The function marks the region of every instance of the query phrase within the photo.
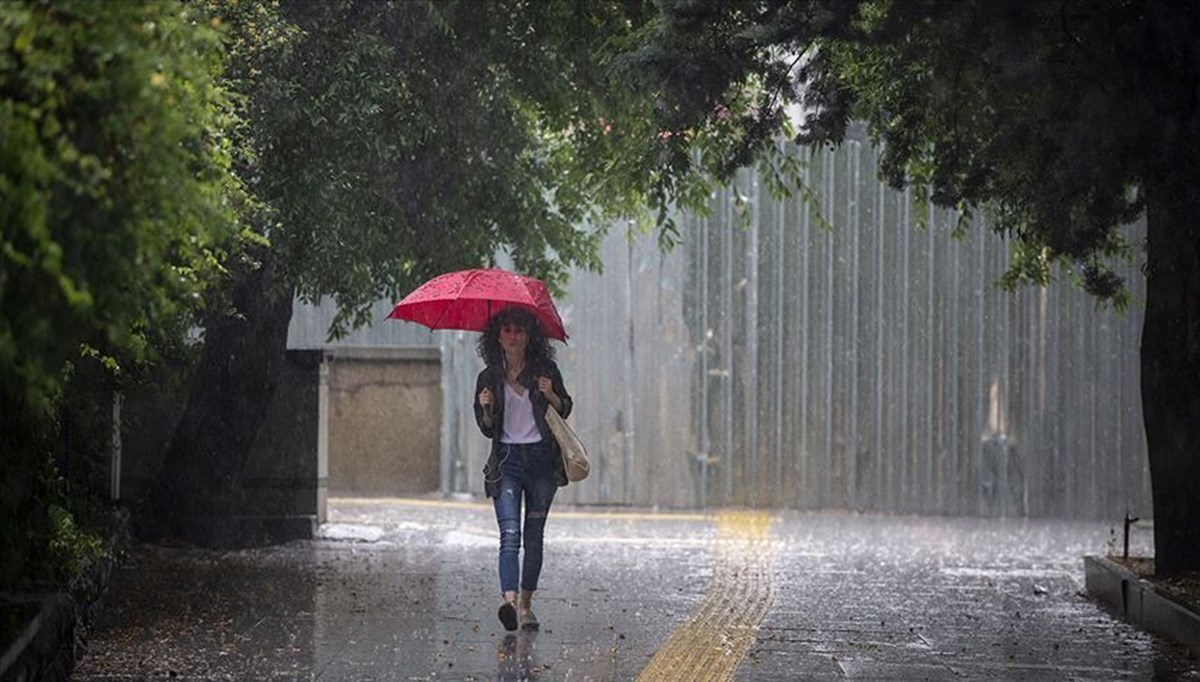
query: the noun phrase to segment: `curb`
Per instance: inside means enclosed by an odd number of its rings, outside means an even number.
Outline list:
[[[37,610],[20,635],[0,656],[0,679],[4,682],[21,682],[37,680],[67,680],[73,669],[78,641],[77,633],[79,616],[75,602],[63,592],[45,594],[5,596],[4,601],[14,604],[33,605]]]
[[[1155,588],[1153,584],[1141,578],[1120,564],[1103,557],[1084,556],[1086,591],[1125,621],[1185,646],[1195,655],[1200,655],[1200,613],[1169,595]]]

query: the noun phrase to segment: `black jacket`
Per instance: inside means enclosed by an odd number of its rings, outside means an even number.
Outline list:
[[[497,366],[490,366],[482,370],[477,377],[474,399],[474,411],[477,424],[484,436],[492,439],[492,446],[488,461],[483,470],[486,496],[494,498],[498,496],[500,475],[498,469],[500,441],[503,429],[504,399],[504,368]],[[561,373],[553,360],[542,363],[535,363],[524,371],[518,381],[529,391],[536,425],[543,440],[549,445],[555,464],[556,483],[561,487],[568,483],[560,449],[549,428],[544,415],[550,402],[536,388],[536,377],[545,376],[551,379],[554,392],[561,399],[562,405],[561,415],[565,420],[572,412],[573,402],[564,385]],[[493,393],[492,416],[493,427],[487,428],[483,422],[484,410],[478,399],[479,394],[485,386]]]

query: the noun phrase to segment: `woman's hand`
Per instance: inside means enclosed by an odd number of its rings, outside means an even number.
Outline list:
[[[557,411],[561,413],[562,409],[562,403],[560,398],[555,392],[553,388],[553,384],[550,378],[543,376],[536,377],[536,380],[538,389],[553,407]]]
[[[485,387],[480,392],[478,396],[478,401],[483,409],[483,413],[482,422],[487,428],[491,428],[493,423],[492,414],[492,407],[494,400],[493,394],[490,389]]]

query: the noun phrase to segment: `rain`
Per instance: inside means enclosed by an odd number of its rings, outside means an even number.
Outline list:
[[[735,532],[748,520],[723,513],[651,512],[609,507],[560,506],[547,531],[547,564],[538,608],[542,629],[507,634],[493,616],[495,541],[491,508],[474,502],[335,498],[318,538],[263,548],[221,552],[143,546],[118,578],[98,629],[72,679],[585,680],[670,679],[706,660],[709,671],[748,680],[923,679],[1194,679],[1196,666],[1171,645],[1109,616],[1083,595],[1078,558],[1103,546],[1107,532],[1096,522],[1013,519],[950,518],[777,510],[768,515],[767,540],[756,543]],[[757,621],[748,629],[726,611]],[[742,658],[731,662],[727,653],[739,645]]]
[[[133,6],[21,0],[0,7],[9,60],[0,67],[0,134],[11,167],[0,172],[4,213],[21,224],[0,234],[0,379],[0,411],[14,472],[0,487],[5,571],[0,589],[0,680],[596,680],[1200,680],[1200,575],[1155,574],[1188,530],[1163,463],[1194,485],[1193,467],[1147,435],[1196,440],[1173,394],[1142,413],[1147,329],[1168,337],[1193,302],[1165,310],[1161,288],[1195,286],[1195,252],[1170,253],[1196,235],[1147,221],[1153,199],[1184,216],[1200,199],[1149,185],[1147,167],[1200,168],[1178,139],[1196,108],[1155,137],[1143,116],[1158,100],[1120,109],[1105,97],[1151,79],[1134,67],[1097,86],[1093,61],[1081,65],[1036,4],[1005,14],[982,4],[932,3],[823,3],[745,3],[180,3],[164,0]],[[543,477],[526,489],[524,526],[489,498],[501,446],[513,471],[558,474],[550,428],[526,405],[561,412],[587,449],[588,475],[556,489]],[[535,301],[503,324],[504,348],[481,360],[494,301],[477,296],[472,315],[442,315],[444,295],[483,270]],[[1064,88],[1011,107],[1017,133],[1001,126],[1002,100],[942,118],[920,107],[994,74]],[[1130,4],[1077,9],[1070,37],[1105,58]],[[526,587],[499,586],[519,539],[526,562],[545,518],[545,558],[532,617]],[[1003,287],[1032,246],[1051,267],[1042,286]],[[1185,395],[1190,346],[1146,374]],[[978,51],[924,11],[967,19],[994,44]],[[1152,3],[1124,40],[1169,32],[1169,11]],[[1025,144],[1048,134],[1046,168],[986,147]],[[1028,172],[1060,182],[1045,193],[1071,203],[1036,214]],[[1080,285],[1124,281],[1129,305],[1107,305]],[[965,52],[948,87],[943,53],[913,57],[941,39]],[[1146,162],[1127,147],[1130,129],[1173,154]],[[892,84],[913,113],[871,110],[872,78],[887,110]],[[1112,123],[1111,139],[1081,142],[1096,118]],[[712,45],[693,46],[686,32],[711,20]],[[797,185],[786,193],[776,163],[795,163]],[[1036,126],[1040,105],[1063,127],[1051,135]],[[914,54],[884,52],[894,28]],[[1085,240],[1100,223],[1123,240]],[[552,354],[521,353],[545,335]],[[975,129],[977,145],[960,144],[958,127]],[[102,101],[128,89],[128,108]]]
[[[672,671],[704,668],[741,679],[1135,679],[1198,674],[1183,652],[1108,615],[1084,593],[1081,557],[1116,551],[1120,516],[1143,508],[1148,495],[1136,400],[1137,315],[1100,310],[1067,285],[1009,295],[995,286],[1008,252],[1002,239],[976,229],[959,241],[947,235],[957,216],[936,212],[924,230],[913,222],[910,196],[883,188],[861,168],[873,160],[865,144],[810,158],[833,229],[820,227],[802,203],[768,199],[752,174],[741,175],[743,210],[734,191],[713,195],[713,217],[684,216],[688,238],[670,253],[616,225],[604,246],[605,275],[577,271],[558,307],[572,338],[557,353],[579,409],[572,418],[594,461],[592,476],[559,492],[547,532],[547,584],[538,602],[542,631],[505,633],[492,614],[496,538],[492,513],[480,495],[486,444],[465,412],[478,363],[474,333],[438,331],[384,319],[392,304],[381,300],[375,324],[331,345],[324,337],[332,307],[302,306],[290,326],[289,346],[326,354],[329,498],[316,539],[230,553],[144,547],[125,571],[140,588],[121,589],[75,677],[101,680],[119,670],[141,677],[315,679],[673,679]],[[426,435],[349,440],[362,415],[420,412]],[[737,508],[766,522],[759,544],[722,525]],[[407,466],[401,478],[371,468],[373,446]],[[1150,532],[1135,523],[1130,535],[1134,555],[1151,551]],[[1069,329],[1087,336],[1067,344],[1051,341]],[[854,237],[846,221],[882,227]],[[746,605],[746,626],[730,618],[733,604]],[[1097,399],[1096,372],[1104,373],[1108,399]]]
[[[853,142],[838,150],[810,153],[808,171],[830,226],[822,226],[802,201],[771,199],[750,172],[712,199],[712,217],[681,216],[685,238],[672,252],[617,223],[602,248],[605,274],[576,271],[558,307],[571,339],[556,350],[577,407],[572,422],[589,449],[593,474],[559,492],[547,531],[547,563],[538,608],[542,630],[506,633],[494,617],[495,522],[480,493],[487,446],[466,409],[479,363],[475,333],[439,331],[385,319],[393,302],[379,301],[375,323],[333,343],[325,337],[333,306],[300,305],[289,330],[290,348],[323,354],[329,494],[315,539],[235,552],[139,546],[123,568],[73,679],[479,680],[1200,679],[1200,669],[1186,651],[1112,617],[1086,594],[1081,557],[1116,552],[1121,517],[1146,510],[1149,496],[1136,378],[1140,315],[1100,309],[1067,283],[1009,294],[995,285],[1008,263],[1005,241],[982,229],[951,238],[957,215],[937,210],[919,227],[909,194],[886,189],[865,169],[875,162],[870,146]],[[767,530],[757,541],[721,530],[731,509],[759,515]],[[1134,523],[1130,538],[1135,556],[1153,552],[1149,528]]]
[[[832,226],[822,227],[802,199],[774,200],[751,173],[738,176],[735,187],[712,196],[712,218],[682,215],[685,239],[676,249],[663,254],[652,236],[629,235],[625,225],[614,225],[602,249],[605,273],[573,272],[568,293],[557,304],[572,338],[558,349],[560,364],[582,409],[571,420],[597,459],[588,484],[561,490],[560,502],[700,509],[725,505],[960,515],[1074,517],[1110,521],[1149,510],[1149,480],[1137,378],[1141,311],[1101,308],[1066,280],[1045,288],[1006,292],[997,285],[1008,264],[1009,244],[979,227],[955,239],[956,213],[933,210],[927,227],[919,227],[909,194],[887,189],[872,173],[877,156],[868,145],[852,141],[838,150],[811,153],[808,182],[822,189],[817,204]],[[474,494],[480,489],[487,445],[464,410],[480,362],[474,352],[476,333],[431,332],[418,325],[382,321],[391,304],[377,305],[379,323],[330,345],[324,340],[330,307],[300,307],[288,337],[293,348],[438,347],[443,407],[440,493]],[[1129,278],[1135,300],[1142,280]],[[748,226],[735,214],[748,211]]]

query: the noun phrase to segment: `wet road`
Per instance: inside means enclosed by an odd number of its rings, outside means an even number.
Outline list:
[[[1111,529],[1096,523],[865,516],[845,514],[726,512],[675,515],[556,507],[548,524],[546,565],[535,609],[543,625],[539,632],[506,633],[496,619],[495,534],[491,508],[478,503],[334,500],[320,540],[228,553],[140,546],[120,573],[73,680],[192,679],[217,680],[822,680],[851,679],[1200,680],[1200,665],[1173,647],[1111,618],[1083,595],[1082,555],[1105,553]]]

